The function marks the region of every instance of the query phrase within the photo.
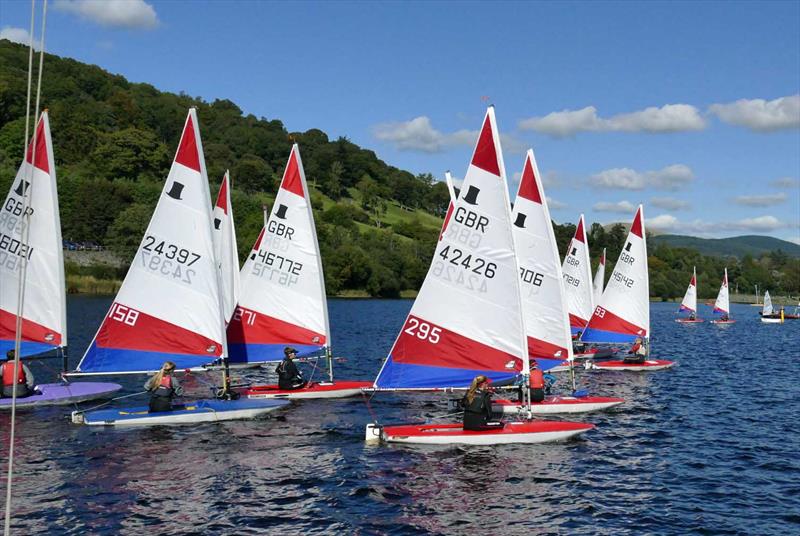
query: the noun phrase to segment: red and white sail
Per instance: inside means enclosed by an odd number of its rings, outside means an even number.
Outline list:
[[[465,176],[460,194],[451,204],[433,257],[432,264],[408,316],[375,382],[375,388],[397,389],[466,387],[477,374],[484,374],[495,380],[512,378],[528,371],[527,346],[522,317],[519,275],[513,240],[509,199],[504,164],[493,110],[491,106],[487,111],[470,165]]]
[[[533,151],[529,150],[526,157],[512,214],[513,230],[520,273],[525,331],[526,329],[529,357],[536,358],[543,369],[551,368],[572,357],[572,345],[569,320],[559,254],[547,203]]]
[[[714,306],[714,312],[724,315],[729,315],[730,311],[729,296],[727,269],[725,267],[723,280]]]
[[[581,340],[589,342],[631,342],[637,337],[647,338],[650,333],[649,290],[647,251],[643,209],[640,204],[634,217],[631,228],[617,262],[599,303],[595,309],[588,326],[583,332]]]
[[[572,334],[582,331],[588,323],[594,309],[591,268],[588,244],[585,228],[584,217],[581,213],[574,236],[569,245],[562,267],[563,277]]]
[[[696,268],[693,267],[693,275],[679,309],[679,311],[687,311],[691,313],[697,313],[697,298],[696,275]]]
[[[212,211],[209,188],[196,111],[191,109],[187,117],[177,152],[151,220],[122,285],[99,330],[78,367],[80,372],[138,372],[158,370],[165,360],[172,360],[180,369],[201,366],[226,355],[224,325],[218,267],[215,258],[212,234]]]
[[[228,336],[231,362],[258,362],[279,360],[284,357],[284,348],[289,345],[297,349],[299,355],[309,355],[330,346],[330,333],[323,271],[307,184],[298,145],[294,144],[269,219],[257,240],[241,274],[241,288],[239,304],[228,327]]]
[[[24,303],[22,311],[21,356],[28,356],[67,346],[65,281],[55,163],[47,110],[38,121],[33,140],[27,147],[26,156],[19,169],[0,212],[0,351],[3,355],[15,345],[16,322],[18,311],[20,277],[23,259],[27,260]]]
[[[604,289],[606,256],[606,248],[604,248],[601,257],[600,257],[593,284],[593,303],[595,304],[599,303],[602,294]]]
[[[227,170],[221,182],[220,188],[213,212],[213,220],[212,237],[214,241],[215,256],[220,271],[223,306],[223,312],[226,322],[230,321],[239,298],[239,275],[240,271],[235,228],[232,212],[229,173]]]

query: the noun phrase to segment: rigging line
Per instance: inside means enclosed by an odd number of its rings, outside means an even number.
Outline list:
[[[139,392],[112,398],[100,404],[81,410],[76,411],[75,413],[85,413],[93,410],[107,405],[115,401],[135,396],[138,396],[150,392],[146,390]],[[77,402],[75,406],[77,409]]]
[[[12,394],[12,402],[10,424],[8,465],[4,527],[4,536],[10,536],[11,506],[11,496],[13,477],[16,405],[16,382]],[[17,379],[21,363],[20,351],[22,332],[22,307],[24,296],[24,282],[27,264],[25,257],[21,255],[20,278],[20,284],[18,293],[17,314],[15,330],[15,349],[14,372],[13,379]],[[27,156],[30,116],[30,100],[32,84],[33,50],[35,22],[35,0],[31,0],[31,23],[29,47],[29,61],[26,106],[25,139],[23,145],[23,163],[27,162]],[[44,0],[40,50],[40,58],[34,120],[36,126],[41,89],[41,83],[44,54],[44,43],[47,3],[47,0]],[[24,184],[23,186],[23,207],[22,222],[24,223],[29,205]],[[34,125],[34,141],[32,149],[31,183],[35,164],[36,145],[35,140],[37,129]],[[23,243],[27,243],[29,232],[27,224],[23,229]]]

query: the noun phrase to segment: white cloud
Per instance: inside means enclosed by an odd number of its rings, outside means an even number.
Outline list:
[[[790,177],[785,177],[774,180],[769,184],[772,186],[778,188],[796,188],[800,187],[800,180]]]
[[[4,26],[0,31],[0,39],[5,39],[10,41],[28,46],[30,45],[30,35],[27,29],[8,26]],[[41,42],[38,40],[34,40],[34,49],[39,50],[38,44]]]
[[[656,207],[671,211],[675,211],[687,209],[690,207],[690,203],[686,201],[670,197],[654,197],[650,199],[650,204]]]
[[[563,209],[569,206],[565,203],[561,202],[548,196],[545,196],[548,204],[548,208],[554,210],[558,210]]]
[[[609,202],[598,202],[593,205],[593,210],[599,212],[608,212],[623,213],[627,214],[635,211],[637,207],[628,201],[624,200],[615,203]]]
[[[717,233],[734,231],[739,232],[771,232],[781,229],[796,227],[796,225],[788,222],[779,220],[773,216],[768,215],[734,221],[710,222],[698,219],[690,222],[682,222],[672,215],[663,214],[646,220],[648,227],[662,231],[708,235]]]
[[[399,151],[416,151],[430,153],[439,153],[450,147],[459,145],[472,146],[477,142],[479,131],[463,129],[450,134],[446,134],[434,128],[428,116],[420,116],[409,121],[399,122],[389,122],[376,125],[372,130],[376,139],[390,143]],[[503,151],[512,154],[523,154],[527,149],[527,144],[507,134],[500,134],[501,144]]]
[[[688,166],[681,164],[674,164],[660,170],[641,172],[627,168],[615,168],[603,171],[590,177],[589,181],[591,185],[602,188],[636,190],[641,190],[647,187],[668,190],[677,190],[694,179],[694,174]]]
[[[794,237],[786,238],[787,241],[800,245],[800,236],[798,237]]]
[[[761,99],[742,99],[732,103],[722,104],[714,104],[709,107],[709,111],[717,116],[722,121],[731,124],[745,127],[753,131],[766,132],[800,127],[800,93],[768,101]]]
[[[735,202],[738,204],[747,206],[762,207],[770,206],[782,203],[787,199],[787,195],[782,192],[780,193],[759,195],[739,196],[735,198]]]
[[[75,14],[82,18],[99,24],[103,26],[137,29],[151,29],[157,27],[159,23],[154,7],[143,0],[56,0],[55,9],[65,12]]]
[[[649,107],[643,110],[602,118],[597,115],[597,109],[592,105],[579,110],[566,110],[559,112],[553,112],[543,117],[533,117],[519,122],[519,128],[523,130],[534,130],[555,137],[564,137],[573,135],[579,132],[600,132],[609,131],[663,133],[703,130],[707,123],[696,107],[684,104],[670,104],[660,107]]]

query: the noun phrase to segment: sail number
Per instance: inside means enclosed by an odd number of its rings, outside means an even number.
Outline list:
[[[614,272],[610,278],[620,283],[624,286],[628,288],[632,288],[635,280],[624,275],[618,271],[614,271]]]
[[[247,325],[252,326],[254,325],[257,313],[244,309],[240,307],[236,307],[231,321],[240,322]]]
[[[581,280],[570,275],[571,274],[563,273],[563,278],[566,284],[576,287],[580,287]]]
[[[253,275],[260,277],[264,277],[271,281],[275,280],[276,283],[283,286],[290,287],[298,283],[301,272],[304,264],[292,260],[276,253],[259,250],[256,256],[253,258],[254,262],[252,270]]]
[[[109,311],[109,319],[120,322],[130,326],[134,326],[139,316],[140,312],[131,308],[122,305],[117,303],[114,303]]]
[[[488,278],[494,278],[496,274],[497,265],[480,257],[469,254],[465,254],[462,250],[448,245],[438,255],[444,260],[455,266],[460,266],[478,275],[483,275]]]
[[[191,266],[202,257],[200,255],[162,240],[160,242],[154,237],[150,235],[145,235],[142,250],[162,256],[169,260],[175,260],[179,263]]]
[[[433,344],[439,343],[442,328],[432,326],[415,318],[411,317],[408,322],[408,326],[403,332],[422,340],[426,340]]]
[[[526,268],[521,267],[520,270],[521,278],[524,283],[531,284],[534,286],[541,287],[543,280],[543,274],[534,271]]]
[[[597,306],[594,313],[594,316],[596,316],[599,318],[604,318],[606,311],[605,309],[599,306]]]

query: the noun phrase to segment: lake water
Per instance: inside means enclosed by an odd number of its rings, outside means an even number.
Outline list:
[[[800,447],[797,370],[800,360],[800,320],[780,325],[760,324],[756,307],[733,305],[734,326],[681,325],[674,323],[676,304],[652,304],[653,356],[677,360],[675,369],[649,373],[583,373],[578,380],[596,394],[624,396],[627,403],[611,411],[570,418],[598,425],[578,440],[558,444],[462,447],[367,446],[363,440],[365,424],[373,419],[363,399],[298,402],[267,419],[185,427],[157,427],[131,430],[82,427],[69,423],[69,408],[46,408],[18,413],[12,528],[16,534],[365,534],[800,534]],[[373,379],[405,318],[411,301],[331,300],[330,310],[336,354],[348,357],[335,371],[340,379]],[[370,405],[383,424],[447,414],[446,400],[434,395],[378,394]],[[110,304],[110,298],[70,297],[69,304],[71,363],[74,367]],[[52,360],[32,364],[38,382],[50,381],[60,364]],[[0,453],[8,453],[8,412],[0,414]],[[129,393],[140,392],[144,377],[122,379]],[[197,396],[207,396],[207,388],[198,380],[185,382]],[[146,401],[142,398],[115,402],[120,405]],[[6,466],[4,462],[2,498],[4,502]],[[710,316],[710,308],[701,307],[701,316]]]

